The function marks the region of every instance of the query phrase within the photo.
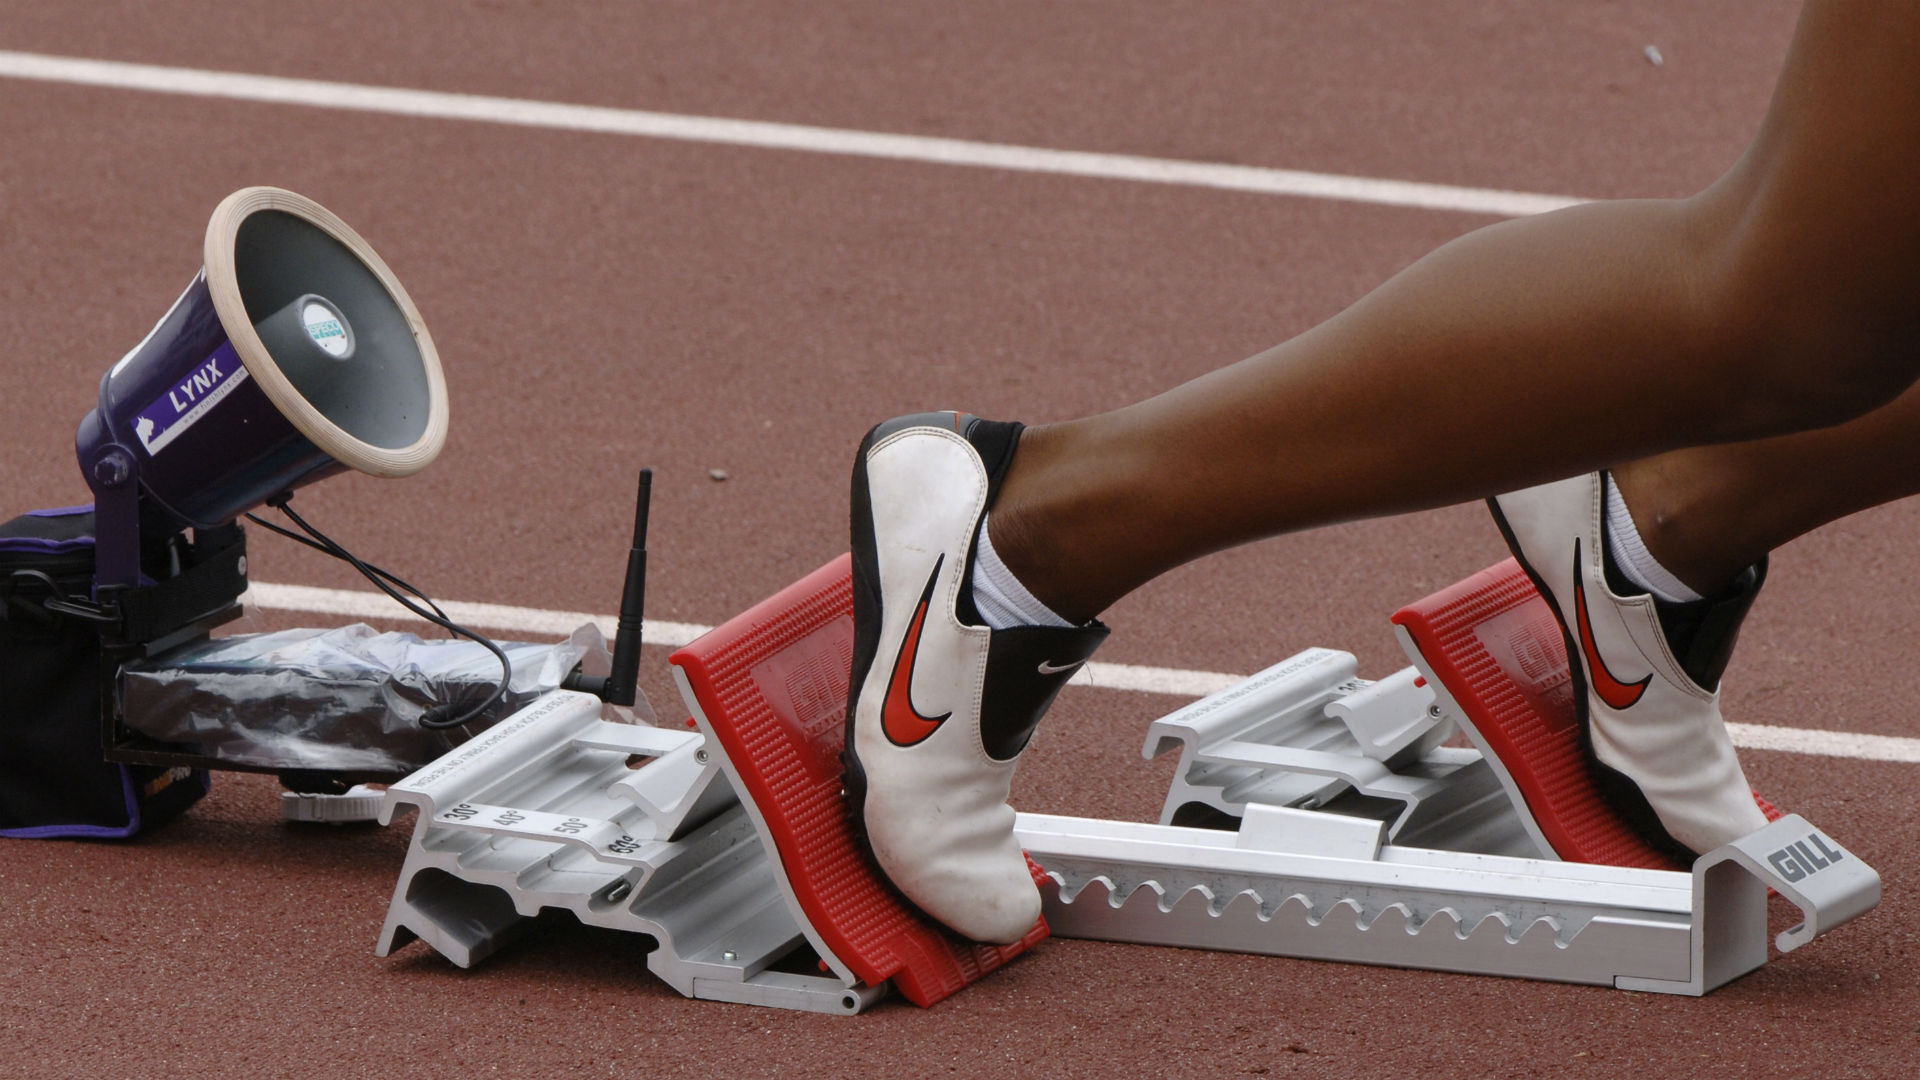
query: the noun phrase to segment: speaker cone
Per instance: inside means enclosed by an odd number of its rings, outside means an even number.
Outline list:
[[[218,204],[205,233],[203,270],[150,333],[103,377],[98,407],[82,421],[76,440],[78,459],[105,517],[125,518],[129,493],[137,489],[140,516],[167,527],[218,525],[272,496],[345,468],[383,477],[406,477],[429,465],[444,445],[448,422],[446,388],[434,344],[411,300],[379,255],[343,221],[310,199],[278,188],[256,187],[236,192]]]

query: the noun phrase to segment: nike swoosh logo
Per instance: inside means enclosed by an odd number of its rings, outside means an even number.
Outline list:
[[[937,561],[917,606],[895,661],[882,711],[882,729],[891,742],[902,747],[910,747],[927,739],[951,716],[951,712],[932,717],[923,714],[913,705],[911,690],[919,643],[932,596],[944,559],[944,554]]]
[[[1038,666],[1038,672],[1042,675],[1051,675],[1071,671],[1082,665],[1082,660],[1062,665],[1055,665],[1050,662],[1043,661]]]
[[[1596,695],[1607,705],[1616,710],[1625,710],[1639,701],[1653,677],[1651,673],[1634,683],[1624,683],[1615,677],[1598,653],[1590,621],[1582,571],[1580,540],[1576,537],[1574,565],[1574,585],[1578,634],[1581,648],[1587,662],[1590,683]]]

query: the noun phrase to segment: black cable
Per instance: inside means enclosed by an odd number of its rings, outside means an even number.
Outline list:
[[[499,659],[503,672],[502,679],[485,701],[457,716],[450,716],[456,706],[442,705],[427,709],[418,722],[424,728],[439,730],[460,727],[494,706],[506,694],[512,675],[511,661],[503,650],[489,638],[453,622],[434,603],[418,590],[381,570],[370,566],[314,527],[287,505],[292,496],[292,492],[283,492],[265,501],[278,510],[315,541],[311,546],[350,564],[378,588],[415,615],[453,634],[468,638],[493,653]],[[432,608],[432,612],[422,609],[391,585],[389,580],[415,594]],[[285,532],[269,525],[274,531]]]
[[[65,590],[52,576],[41,570],[30,568],[13,570],[9,576],[9,581],[17,581],[21,579],[26,579],[38,582],[44,585],[50,592],[50,599],[58,599],[63,600],[67,597]]]
[[[54,615],[71,617],[105,625],[117,623],[119,619],[90,600],[76,600],[70,597],[62,586],[50,575],[40,569],[22,568],[11,572],[8,579],[9,588],[5,598],[10,601],[15,598],[18,582],[24,579],[42,584],[49,590],[49,595],[41,601],[41,609]]]
[[[336,558],[341,558],[342,549],[332,542],[322,543],[264,519],[253,513],[249,512],[244,515],[252,523],[293,541]],[[411,594],[427,605],[433,612],[443,618],[450,618],[436,603],[421,590],[375,564],[365,563],[367,569]]]

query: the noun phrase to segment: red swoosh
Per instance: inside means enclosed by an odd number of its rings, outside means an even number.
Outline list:
[[[1632,706],[1640,699],[1651,680],[1651,673],[1635,683],[1623,683],[1614,676],[1598,653],[1590,623],[1580,559],[1580,541],[1576,538],[1575,553],[1575,578],[1574,583],[1578,629],[1581,647],[1587,661],[1592,688],[1605,704],[1616,710],[1623,710]]]
[[[952,714],[948,712],[936,717],[929,717],[916,710],[911,699],[911,687],[918,646],[931,599],[944,557],[937,561],[913,617],[895,662],[882,712],[882,727],[889,740],[902,747],[913,746],[931,736]]]

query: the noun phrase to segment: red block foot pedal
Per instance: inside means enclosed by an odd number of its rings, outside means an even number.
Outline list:
[[[1535,837],[1566,861],[1658,869],[1687,869],[1687,865],[1649,844],[1603,800],[1581,745],[1573,678],[1560,625],[1515,559],[1508,559],[1400,610],[1392,617],[1417,664],[1453,699],[1472,739],[1491,761]],[[1756,800],[1772,821],[1780,812],[1756,794]]]
[[[910,1000],[924,1008],[963,988],[1044,939],[1049,933],[1043,920],[1020,942],[1000,948],[963,941],[918,912],[884,881],[853,833],[851,815],[843,799],[840,762],[853,642],[850,556],[842,556],[671,655],[677,678],[702,731],[724,751],[723,768],[757,827],[796,917],[827,965],[876,988],[889,979]]]

